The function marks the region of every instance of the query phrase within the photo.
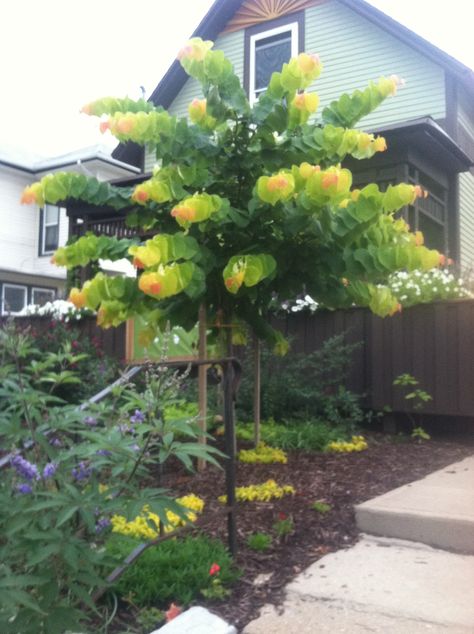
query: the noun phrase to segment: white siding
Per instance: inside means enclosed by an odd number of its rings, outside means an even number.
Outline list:
[[[35,176],[0,166],[0,270],[16,272],[21,274],[40,275],[61,280],[65,278],[65,270],[50,264],[50,256],[39,257],[40,214],[37,205],[21,205],[20,200],[21,194],[25,186],[36,180]],[[64,210],[60,217],[60,245],[66,244],[68,232],[68,221]]]

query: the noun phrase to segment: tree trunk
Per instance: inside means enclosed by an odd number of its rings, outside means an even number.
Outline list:
[[[253,405],[254,427],[254,443],[256,448],[260,442],[260,432],[261,410],[261,402],[260,398],[261,394],[261,359],[260,342],[256,334],[253,334],[253,341],[254,371],[254,386]]]
[[[207,365],[200,365],[198,368],[198,396],[199,418],[199,426],[204,435],[199,437],[199,443],[207,443],[204,434],[207,430]],[[207,332],[206,309],[205,305],[201,304],[199,310],[199,331],[198,360],[204,360],[207,358]],[[197,466],[198,471],[204,471],[206,463],[202,458],[198,458]]]

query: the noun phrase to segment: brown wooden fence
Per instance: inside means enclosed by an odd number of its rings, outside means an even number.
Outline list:
[[[320,311],[314,314],[298,313],[275,321],[274,325],[292,340],[292,350],[296,352],[310,352],[318,349],[327,338],[342,332],[347,343],[360,342],[364,344],[354,352],[352,369],[347,381],[347,387],[358,394],[365,394],[365,404],[378,411],[388,406],[395,412],[413,411],[411,402],[403,399],[403,390],[393,386],[393,379],[403,373],[410,373],[419,381],[420,387],[432,395],[433,400],[424,405],[422,412],[429,415],[474,417],[474,300],[454,300],[417,306],[389,318],[382,319],[371,314],[368,310],[356,308],[344,311]],[[125,358],[126,345],[125,326],[103,330],[97,327],[93,319],[86,319],[76,323],[89,337],[98,337],[105,351],[120,360]],[[37,330],[54,328],[48,318],[16,318],[26,324],[32,322]]]
[[[362,341],[364,346],[354,352],[354,364],[346,386],[359,394],[366,393],[366,405],[379,410],[388,405],[395,412],[413,411],[412,402],[404,400],[402,388],[393,386],[393,379],[403,373],[410,373],[419,381],[420,387],[432,395],[433,399],[423,406],[423,414],[474,417],[474,300],[455,300],[412,307],[390,318],[380,319],[366,310],[357,308],[345,311],[322,311],[312,315],[302,314],[291,315],[278,323],[285,334],[293,338],[293,351],[310,352],[318,348],[328,337],[345,332],[346,342]]]
[[[115,358],[120,361],[124,360],[126,356],[126,326],[123,324],[116,328],[110,328],[105,330],[97,326],[95,318],[88,317],[76,322],[68,322],[68,327],[76,329],[84,336],[90,339],[95,338],[100,344],[100,346],[106,354]],[[18,316],[14,318],[15,324],[21,328],[30,328],[32,332],[42,335],[48,332],[53,333],[58,324],[49,317],[35,316]],[[0,317],[0,324],[6,323],[7,318],[5,317]]]

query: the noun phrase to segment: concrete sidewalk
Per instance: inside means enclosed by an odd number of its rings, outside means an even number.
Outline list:
[[[357,524],[361,531],[379,535],[417,541],[448,550],[474,554],[474,455],[429,475],[423,479],[396,489],[357,506],[356,511]]]
[[[368,532],[385,535],[390,537],[375,537],[364,535],[355,546],[329,555],[314,563],[287,586],[285,603],[279,609],[265,605],[260,617],[244,628],[244,634],[360,634],[369,632],[393,634],[445,633],[474,634],[474,555],[448,552],[427,546],[433,544],[448,549],[474,553],[474,456],[439,471],[421,480],[400,488],[360,505],[356,510],[359,526]]]

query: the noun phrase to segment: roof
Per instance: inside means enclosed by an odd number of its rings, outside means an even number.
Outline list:
[[[444,68],[462,82],[474,97],[474,72],[469,68],[436,46],[390,17],[364,0],[337,0],[413,48]],[[215,40],[235,13],[243,4],[244,0],[216,0],[191,36]],[[188,76],[179,63],[176,59],[171,65],[147,101],[168,108],[186,82]],[[119,144],[112,154],[116,158],[137,165],[141,165],[142,155],[141,148],[134,143]]]
[[[383,135],[388,140],[389,149],[393,143],[392,134],[397,140],[399,145],[415,146],[423,153],[430,156],[432,160],[443,164],[443,168],[449,172],[457,173],[466,171],[474,165],[473,161],[459,146],[439,124],[430,117],[422,117],[415,119],[386,125],[372,129],[371,132]]]
[[[136,173],[140,170],[135,166],[122,161],[112,156],[110,150],[104,146],[100,145],[96,145],[77,150],[58,156],[45,158],[16,148],[6,147],[0,149],[0,164],[15,169],[31,174],[36,174],[47,171],[56,170],[80,164],[89,163],[92,161],[98,161],[112,167],[116,168],[121,172]]]

